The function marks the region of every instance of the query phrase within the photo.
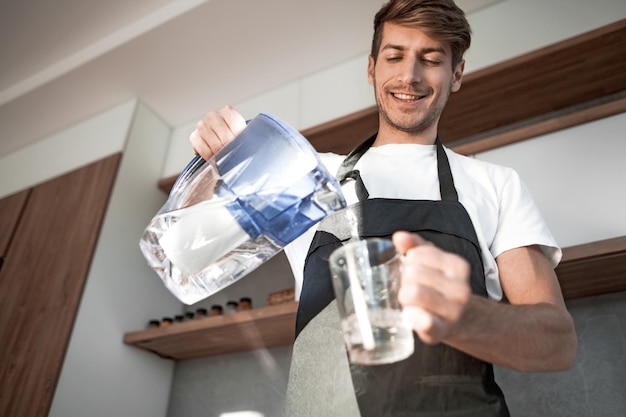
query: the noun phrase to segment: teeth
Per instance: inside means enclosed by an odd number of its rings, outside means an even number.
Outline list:
[[[414,100],[419,98],[418,96],[406,94],[400,93],[395,93],[394,95],[398,98],[404,100]]]

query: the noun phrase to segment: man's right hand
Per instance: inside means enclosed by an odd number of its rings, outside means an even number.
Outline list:
[[[211,158],[240,133],[245,128],[246,124],[245,118],[236,110],[230,106],[226,106],[216,111],[211,111],[207,113],[203,120],[199,121],[195,129],[190,136],[189,140],[195,153],[199,154],[203,159],[207,160]]]

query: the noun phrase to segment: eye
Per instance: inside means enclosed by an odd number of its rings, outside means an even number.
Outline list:
[[[422,61],[426,64],[430,66],[437,66],[441,65],[441,61],[432,59],[423,59]]]
[[[387,62],[396,62],[401,60],[403,58],[400,56],[388,56],[386,59]]]

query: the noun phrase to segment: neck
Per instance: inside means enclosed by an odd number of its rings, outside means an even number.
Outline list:
[[[434,145],[437,137],[437,125],[430,126],[426,130],[418,132],[405,132],[380,121],[379,124],[379,129],[376,140],[372,146],[374,147],[389,144],[413,144]]]

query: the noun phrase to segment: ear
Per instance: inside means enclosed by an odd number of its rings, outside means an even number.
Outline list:
[[[454,70],[453,78],[453,82],[451,92],[455,92],[459,90],[461,87],[464,70],[465,61],[461,60],[456,66]]]
[[[375,63],[374,59],[371,54],[368,57],[368,70],[367,68],[368,74],[368,82],[370,85],[374,85],[374,71]]]

